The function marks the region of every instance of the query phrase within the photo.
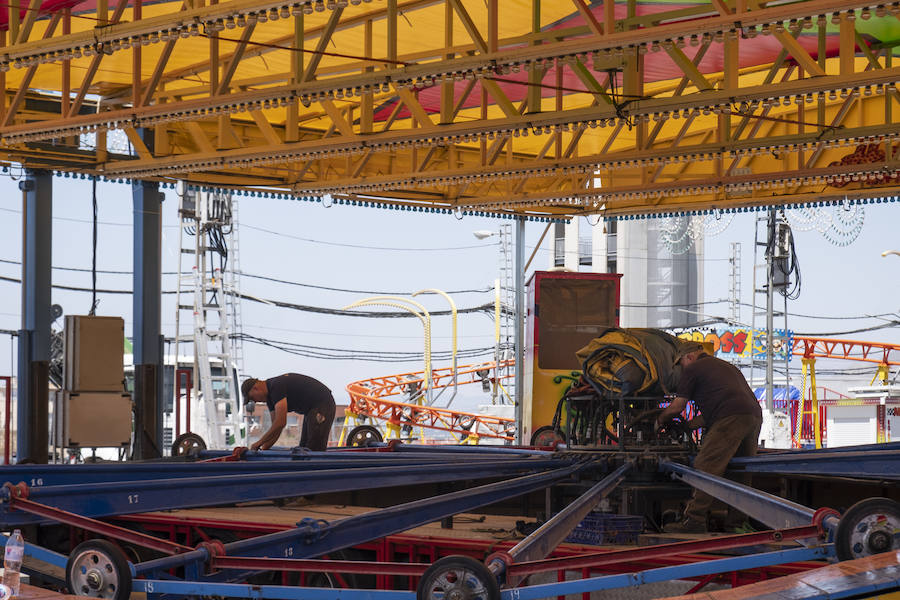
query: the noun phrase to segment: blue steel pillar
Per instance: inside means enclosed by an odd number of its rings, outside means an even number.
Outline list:
[[[23,209],[22,298],[22,328],[19,333],[17,387],[17,462],[27,460],[42,464],[47,463],[49,450],[48,427],[51,296],[52,172],[27,169],[25,179],[18,184],[24,193]]]
[[[133,345],[134,367],[135,445],[132,456],[137,459],[158,457],[162,455],[162,393],[164,388],[162,384],[163,366],[161,326],[161,218],[162,196],[156,182],[134,180],[132,184],[134,241],[133,252]],[[146,130],[139,130],[142,139],[152,152],[153,133]]]

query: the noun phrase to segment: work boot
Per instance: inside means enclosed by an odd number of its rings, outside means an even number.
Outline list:
[[[683,521],[670,523],[664,526],[663,531],[666,533],[706,533],[707,529],[706,524],[687,517]]]

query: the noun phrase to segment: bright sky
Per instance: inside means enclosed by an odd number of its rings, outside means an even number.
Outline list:
[[[327,287],[376,292],[412,292],[424,288],[451,290],[487,289],[498,275],[499,249],[496,237],[481,241],[472,236],[475,230],[495,230],[510,221],[354,207],[240,197],[240,262],[243,272]],[[840,332],[884,323],[875,317],[846,321],[845,317],[897,312],[900,256],[880,257],[882,250],[900,247],[897,225],[900,205],[867,205],[865,223],[858,239],[847,247],[835,247],[816,231],[795,233],[803,284],[800,299],[789,304],[789,311],[831,319],[791,318],[791,329],[808,333]],[[422,327],[416,319],[377,319],[340,317],[278,308],[246,301],[243,306],[244,332],[253,336],[326,348],[400,352],[420,351],[422,344]],[[300,357],[253,343],[244,343],[245,373],[263,378],[294,370],[315,376],[332,388],[339,403],[346,399],[343,389],[348,382],[374,376],[419,370],[422,363],[384,363]],[[53,266],[91,268],[91,190],[89,181],[54,178]],[[99,183],[98,270],[132,270],[130,185]],[[743,302],[751,302],[754,228],[753,215],[741,214],[720,234],[705,241],[705,297],[708,302],[729,297],[728,259],[731,241],[742,242]],[[2,179],[0,191],[0,275],[20,277],[20,266],[6,262],[21,260],[21,195],[14,180]],[[329,291],[246,278],[242,280],[242,291],[255,296],[336,309],[371,294]],[[166,189],[163,235],[163,271],[176,271],[180,243],[175,192]],[[460,316],[460,349],[484,348],[492,345],[493,323],[486,315]],[[20,292],[17,284],[0,281],[0,329],[20,328]],[[99,315],[123,315],[128,333],[131,329],[131,296],[100,294]],[[52,298],[69,314],[86,314],[90,307],[90,294],[54,289]],[[90,272],[53,271],[53,283],[90,288]],[[434,350],[450,350],[450,321],[440,316],[434,321]],[[131,275],[99,274],[98,288],[131,289]],[[455,294],[456,304],[461,308],[492,302],[492,292]],[[162,312],[163,334],[174,335],[174,296],[164,296]],[[900,341],[896,328],[849,335],[850,339]],[[9,337],[0,335],[0,375],[16,371],[11,361]],[[530,254],[546,224],[527,223],[526,256]],[[550,245],[545,240],[530,269],[548,267]],[[446,310],[446,301],[435,295],[422,300],[432,310]],[[727,303],[705,305],[708,315],[727,316]],[[163,276],[163,290],[175,289],[175,276]],[[744,308],[743,321],[750,321],[749,308]],[[869,375],[855,381],[868,384]]]

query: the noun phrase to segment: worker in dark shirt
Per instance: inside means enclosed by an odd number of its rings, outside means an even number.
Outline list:
[[[693,401],[700,415],[691,421],[692,428],[705,427],[700,449],[694,461],[693,468],[718,476],[724,475],[729,461],[736,456],[755,456],[762,422],[762,413],[759,403],[742,374],[734,365],[707,354],[699,343],[684,346],[679,361],[682,367],[675,399],[657,418],[656,427],[661,428],[674,417],[681,414],[689,400]],[[685,510],[683,522],[667,524],[665,531],[680,533],[706,532],[708,512],[715,498],[704,492],[696,489]]]
[[[285,426],[288,411],[304,415],[300,442],[300,446],[319,451],[326,449],[330,432],[335,415],[335,402],[329,388],[314,378],[296,373],[288,373],[283,375],[265,380],[249,378],[244,381],[241,388],[245,402],[265,402],[272,416],[270,429],[251,446],[251,450],[268,449],[275,444]]]

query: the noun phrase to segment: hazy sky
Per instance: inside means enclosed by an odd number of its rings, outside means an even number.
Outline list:
[[[320,286],[378,292],[412,292],[424,288],[456,290],[489,288],[498,274],[498,239],[476,240],[472,231],[496,228],[511,221],[354,207],[243,197],[239,199],[240,264],[243,272]],[[900,308],[900,257],[881,258],[881,251],[900,247],[898,204],[868,205],[860,238],[847,247],[834,246],[816,231],[795,233],[803,284],[801,297],[789,304],[789,312],[830,318],[791,318],[791,329],[802,332],[840,332],[883,323],[875,317],[849,321],[841,318],[895,312]],[[422,327],[416,319],[350,318],[289,310],[245,301],[242,308],[245,334],[324,348],[410,352],[422,348]],[[244,343],[245,373],[264,378],[292,370],[317,376],[333,389],[340,403],[346,397],[343,388],[350,381],[380,375],[420,370],[421,362],[386,364],[353,360],[328,360],[295,356],[257,344]],[[54,177],[53,265],[57,267],[91,268],[91,182]],[[132,267],[132,206],[130,185],[99,183],[98,269],[129,271]],[[729,292],[728,268],[729,242],[742,242],[742,301],[751,303],[754,214],[740,214],[723,232],[705,241],[705,300],[727,299]],[[255,296],[336,309],[371,294],[329,291],[246,278],[242,279],[242,291]],[[16,182],[4,177],[0,183],[0,260],[21,260],[21,196]],[[166,190],[163,235],[163,271],[176,271],[180,240],[177,214],[178,200],[173,190]],[[494,323],[485,315],[460,316],[460,349],[491,347]],[[18,285],[0,281],[0,329],[20,328],[20,293]],[[131,332],[131,296],[100,294],[99,315],[123,315],[127,332]],[[90,307],[90,294],[53,290],[53,299],[68,314],[86,314]],[[450,350],[450,322],[445,316],[434,319],[434,350]],[[90,287],[90,273],[54,270],[53,283]],[[131,275],[100,274],[98,288],[131,289]],[[492,301],[492,292],[458,294],[454,297],[460,309]],[[162,326],[166,336],[174,333],[174,296],[163,296]],[[850,335],[849,339],[900,341],[896,328]],[[0,336],[0,374],[12,373],[9,336]],[[527,223],[526,255],[530,255],[545,223]],[[530,268],[547,268],[550,247],[546,240]],[[429,296],[422,300],[433,311],[448,307],[441,297]],[[705,305],[708,315],[727,316],[727,303]],[[1,275],[20,277],[19,265],[0,262]],[[175,289],[175,276],[163,276],[163,290]],[[749,308],[745,308],[742,320],[750,321]],[[870,375],[857,378],[867,384]]]

